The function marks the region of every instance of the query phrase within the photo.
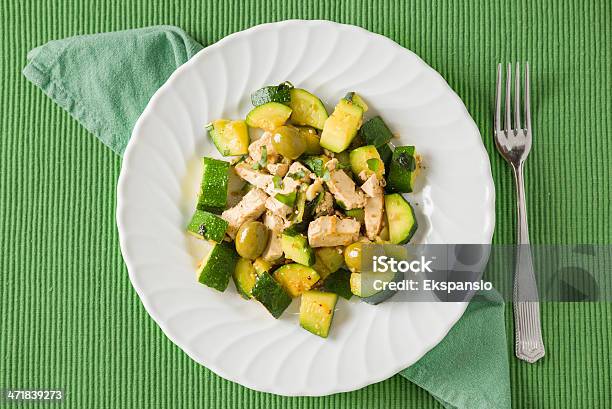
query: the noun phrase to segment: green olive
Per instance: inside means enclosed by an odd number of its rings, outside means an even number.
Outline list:
[[[260,222],[254,221],[250,221],[243,224],[239,229],[236,236],[235,243],[236,250],[240,256],[247,259],[254,260],[262,254],[267,244],[268,238],[268,229]]]
[[[272,143],[276,151],[286,158],[292,159],[296,159],[306,151],[306,143],[303,137],[295,127],[289,126],[281,126],[274,131],[272,138]]]
[[[323,150],[320,145],[320,138],[316,130],[312,128],[308,127],[299,127],[298,129],[300,134],[305,141],[306,145],[305,153],[311,155],[315,155],[322,154]]]
[[[355,242],[345,248],[344,253],[344,259],[347,266],[352,272],[357,272],[361,271],[362,267],[362,242]]]

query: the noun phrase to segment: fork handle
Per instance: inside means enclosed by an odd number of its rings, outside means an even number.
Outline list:
[[[513,167],[516,188],[517,206],[517,240],[518,244],[516,258],[513,293],[514,301],[515,343],[515,353],[517,358],[531,363],[535,362],[544,356],[545,350],[542,338],[538,293],[536,280],[533,267],[532,255],[529,238],[525,193],[523,171],[523,162],[517,167]]]

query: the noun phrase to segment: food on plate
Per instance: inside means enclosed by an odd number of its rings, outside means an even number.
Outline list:
[[[244,119],[216,119],[206,126],[206,131],[222,157],[232,157],[231,162],[208,157],[202,159],[203,171],[197,208],[186,230],[193,236],[213,243],[212,249],[198,267],[197,277],[200,283],[220,291],[225,291],[231,277],[240,296],[247,300],[255,299],[275,318],[279,318],[295,298],[300,298],[299,322],[303,328],[325,339],[329,334],[338,298],[350,299],[354,294],[366,303],[378,304],[393,295],[372,285],[374,279],[395,280],[395,273],[378,273],[364,270],[363,247],[369,243],[405,244],[411,240],[418,227],[413,207],[402,194],[413,192],[420,165],[414,146],[392,146],[393,135],[380,115],[364,120],[364,115],[369,109],[367,102],[357,92],[348,92],[329,114],[323,102],[315,95],[288,82],[257,89],[251,96],[253,107]]]

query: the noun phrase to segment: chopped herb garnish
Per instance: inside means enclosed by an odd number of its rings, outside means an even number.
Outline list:
[[[324,164],[322,159],[318,157],[314,156],[308,156],[301,158],[302,163],[317,176],[321,177],[323,173]]]
[[[403,167],[409,171],[414,171],[416,168],[416,162],[413,156],[405,152],[403,152],[398,155],[397,160],[398,164]]]
[[[292,173],[288,174],[287,176],[295,180],[299,180],[305,177],[305,174],[303,170],[299,170],[299,171]]]
[[[232,165],[234,165],[234,166],[240,163],[245,161],[247,159],[248,155],[242,155],[233,162]]]
[[[338,163],[336,166],[336,168],[340,170],[348,168],[350,168],[350,163]]]
[[[266,167],[268,163],[267,151],[267,147],[264,145],[261,150],[261,155],[260,160],[252,165],[252,168],[256,170],[262,169]]]
[[[366,161],[368,168],[374,172],[377,172],[379,168],[380,163],[379,159],[375,158],[371,158]]]
[[[273,178],[274,187],[277,189],[282,189],[283,185],[282,181],[283,182],[281,177],[277,175],[276,174]]]
[[[323,181],[327,181],[326,182],[330,180],[330,173],[329,169],[325,168],[321,177]]]

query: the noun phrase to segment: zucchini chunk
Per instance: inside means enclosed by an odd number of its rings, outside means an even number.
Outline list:
[[[344,259],[342,247],[320,247],[315,250],[315,258],[316,260],[315,265],[319,264],[320,268],[322,267],[323,272],[321,272],[315,268],[319,273],[322,279],[324,279],[329,275],[340,269],[344,263]]]
[[[187,228],[188,232],[198,238],[209,240],[216,242],[221,242],[223,239],[228,226],[228,222],[217,215],[204,211],[196,210]]]
[[[311,126],[318,129],[323,129],[324,124],[328,116],[327,112],[324,105],[318,97],[303,89],[294,88],[289,91],[291,96],[289,104],[292,110],[290,119],[292,123],[299,125],[304,125]]]
[[[299,134],[303,137],[306,142],[306,149],[304,153],[307,155],[317,155],[323,153],[322,149],[320,145],[320,138],[317,132],[314,128],[310,127],[298,127]]]
[[[253,266],[257,275],[261,275],[265,272],[270,272],[272,267],[272,265],[267,261],[260,257],[253,261]]]
[[[362,108],[364,113],[368,111],[368,106],[365,102],[361,96],[354,92],[350,92],[345,95],[344,99],[357,105],[361,107]]]
[[[402,272],[396,272],[388,271],[386,272],[373,272],[351,273],[350,280],[350,287],[352,294],[360,297],[362,301],[372,304],[377,304],[391,297],[397,291],[382,287],[383,283],[386,283],[399,280],[402,276]]]
[[[341,268],[336,271],[330,274],[323,282],[320,288],[323,291],[334,293],[348,300],[352,297],[353,294],[351,290],[350,283],[351,272],[345,269]]]
[[[350,154],[347,150],[339,153],[338,152],[335,156],[339,163],[338,169],[345,169],[350,168]]]
[[[380,147],[388,143],[393,137],[393,135],[385,123],[380,116],[375,116],[363,124],[359,131],[360,135],[364,140],[366,144],[373,145],[377,147]]]
[[[287,103],[291,100],[290,91],[293,87],[293,86],[290,82],[286,81],[276,86],[267,86],[259,89],[251,94],[251,101],[254,107],[259,106],[269,102]]]
[[[320,278],[319,274],[312,268],[296,263],[292,263],[281,266],[273,273],[276,279],[282,286],[292,297],[296,297],[300,295],[311,288]]]
[[[365,182],[372,174],[376,174],[377,178],[381,180],[385,171],[384,164],[377,149],[374,145],[368,145],[355,149],[350,152],[350,164],[353,174],[357,176],[361,174],[362,170],[366,172]]]
[[[200,283],[215,289],[221,292],[225,291],[228,285],[230,277],[234,271],[238,258],[238,256],[233,246],[228,243],[223,242],[215,245],[201,263],[198,273],[198,280]]]
[[[312,266],[315,262],[314,252],[308,243],[307,238],[301,234],[295,234],[291,231],[282,233],[281,244],[285,257],[305,266]]]
[[[388,174],[390,170],[390,163],[392,159],[393,152],[391,148],[390,148],[388,144],[385,144],[378,147],[377,147],[380,157],[383,162],[385,166],[385,172]]]
[[[387,190],[390,192],[401,192],[408,193],[413,191],[415,178],[416,180],[417,169],[414,146],[399,146],[395,148],[390,165],[390,170],[387,182]]]
[[[226,207],[227,201],[228,182],[230,165],[228,162],[223,161],[207,157],[202,157],[203,167],[203,171],[197,209],[202,210],[210,210],[217,211]]]
[[[248,148],[250,141],[248,129],[245,120],[240,120],[232,121],[224,119],[219,119],[205,126],[217,149],[223,156],[235,156],[248,154]]]
[[[306,203],[306,198],[305,189],[303,189],[298,191],[296,195],[295,206],[295,210],[291,219],[292,224],[299,224],[304,220]]]
[[[252,290],[255,284],[257,276],[256,271],[253,265],[249,259],[241,258],[237,261],[232,277],[238,291],[243,298],[248,299],[252,298]]]
[[[345,99],[341,99],[335,108],[333,113],[325,122],[320,141],[320,145],[324,148],[336,153],[344,151],[349,145],[357,133],[362,121],[363,113],[363,108]]]
[[[265,272],[258,277],[254,286],[252,289],[252,295],[257,300],[267,309],[274,318],[279,318],[286,309],[292,303],[292,298],[274,278],[269,273]]]
[[[338,298],[337,294],[318,291],[307,291],[301,296],[300,315],[300,325],[310,332],[323,338],[327,338],[333,317],[335,308]]]
[[[295,203],[297,197],[297,193],[295,192],[289,192],[291,193],[284,194],[278,193],[274,196],[276,200],[290,207],[293,207]]]
[[[393,244],[404,244],[409,242],[418,227],[414,211],[411,205],[406,201],[402,195],[398,193],[387,195],[384,198],[389,230],[390,242]]]
[[[260,128],[268,131],[272,131],[277,128],[285,124],[285,123],[290,116],[292,111],[291,108],[283,104],[275,102],[270,102],[260,105],[252,109],[248,114],[246,118],[246,123],[251,127]]]

